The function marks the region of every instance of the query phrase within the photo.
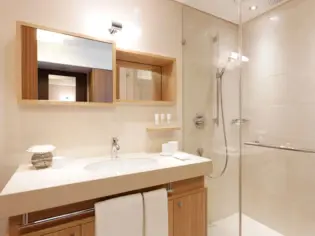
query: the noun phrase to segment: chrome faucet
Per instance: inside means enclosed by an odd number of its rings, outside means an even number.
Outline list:
[[[120,149],[120,147],[118,143],[118,141],[119,141],[117,137],[113,137],[112,140],[112,145],[111,158],[114,159],[118,158],[118,155],[117,154]]]

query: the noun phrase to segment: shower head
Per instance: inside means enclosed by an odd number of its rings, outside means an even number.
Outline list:
[[[217,68],[216,77],[218,79],[222,79],[223,75],[225,74],[226,70],[231,70],[236,65],[232,65],[231,66],[232,62],[238,61],[240,57],[240,54],[235,52],[231,52],[229,58],[228,56],[228,60],[227,64],[220,69],[221,68]],[[242,56],[242,62],[248,62],[249,60],[249,58],[245,56]]]

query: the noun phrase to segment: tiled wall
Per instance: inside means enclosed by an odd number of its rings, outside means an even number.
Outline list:
[[[219,19],[188,7],[184,7],[183,14],[183,33],[186,43],[183,49],[183,117],[184,131],[183,136],[185,151],[196,154],[199,147],[204,149],[204,156],[212,159],[214,163],[214,175],[218,175],[224,166],[225,158],[225,154],[223,134],[221,122],[219,127],[216,127],[213,121],[215,102],[214,98],[215,92],[215,75],[217,66],[221,67],[227,64],[229,53],[232,51],[237,51],[237,26],[228,22]],[[222,177],[214,180],[208,179],[209,194],[208,213],[210,222],[232,215],[238,211],[238,144],[238,128],[231,125],[231,121],[239,116],[238,84],[239,72],[236,68],[232,69],[229,64],[229,69],[224,76],[223,81],[223,85],[225,120],[227,127],[227,136],[230,149],[230,160],[226,174]],[[201,113],[205,115],[206,120],[204,129],[197,129],[193,121],[197,113]],[[214,39],[217,35],[217,41]]]
[[[250,123],[244,127],[244,141],[259,139],[264,142],[279,145],[289,143],[298,147],[315,148],[315,136],[313,131],[315,123],[315,79],[314,75],[315,55],[315,30],[314,26],[315,14],[315,2],[311,0],[293,0],[286,4],[244,25],[244,54],[250,58],[244,69],[244,99],[243,104],[244,115],[250,118]],[[309,236],[314,235],[315,203],[315,176],[314,172],[315,160],[315,155],[253,148],[246,148],[243,158],[243,209],[246,214],[287,236],[294,236],[298,235]]]

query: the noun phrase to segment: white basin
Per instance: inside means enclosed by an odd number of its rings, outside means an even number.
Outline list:
[[[132,158],[128,159],[120,158],[116,158],[118,159],[104,160],[90,164],[86,166],[85,167],[86,170],[93,172],[101,172],[111,174],[122,174],[134,171],[148,170],[146,169],[156,166],[158,163],[158,161],[154,159],[148,158]]]

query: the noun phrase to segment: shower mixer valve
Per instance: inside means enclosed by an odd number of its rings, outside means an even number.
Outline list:
[[[196,127],[196,128],[200,129],[204,128],[205,122],[205,116],[203,114],[199,113],[197,113],[196,116],[193,121]]]

